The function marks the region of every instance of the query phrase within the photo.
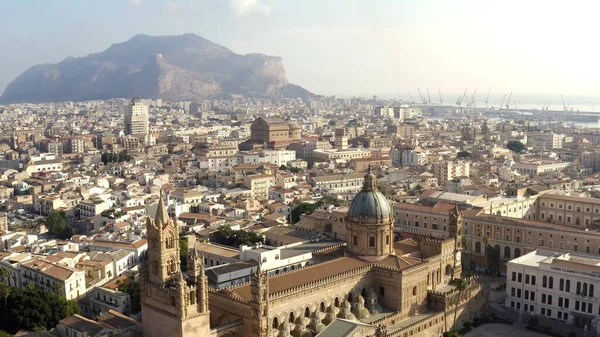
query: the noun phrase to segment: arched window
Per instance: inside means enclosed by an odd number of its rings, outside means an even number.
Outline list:
[[[566,292],[570,292],[570,280],[567,279],[565,283],[566,287],[565,285],[565,290]]]
[[[427,278],[427,286],[431,285],[430,284],[430,276],[428,273]]]
[[[446,267],[445,273],[448,277],[451,274],[452,268],[450,264],[449,263]]]
[[[516,258],[520,257],[521,253],[519,248],[515,248],[514,253],[514,258]]]
[[[295,319],[295,316],[293,312],[290,312],[289,317],[289,321],[290,323],[294,323]]]
[[[504,258],[506,259],[510,259],[511,250],[509,246],[506,246],[504,250]]]
[[[562,291],[564,290],[564,279],[561,278],[559,281],[559,290]]]
[[[334,301],[334,306],[339,307],[339,299],[337,296]]]
[[[552,289],[553,289],[553,278],[551,275],[549,278],[549,288]]]
[[[414,297],[415,296],[417,295],[417,288],[418,287],[414,286],[412,292]]]
[[[544,274],[543,279],[542,287],[546,288],[547,286],[547,275],[546,277]]]
[[[190,305],[192,305],[196,304],[196,293],[195,291],[191,291],[189,295],[189,299]]]
[[[353,300],[353,294],[351,291],[348,295],[347,300],[350,304]]]
[[[584,296],[588,295],[587,294],[587,283],[583,283],[582,290],[581,294]]]
[[[594,285],[592,284],[590,284],[588,290],[588,296],[593,297],[594,295]]]
[[[383,287],[380,287],[379,289],[379,293],[382,298],[385,296],[385,291]]]
[[[278,319],[279,318],[275,317],[273,319],[272,327],[273,329],[277,329],[279,328],[279,324]]]
[[[581,282],[578,281],[576,285],[576,294],[579,295],[581,294]]]
[[[305,308],[304,316],[308,318],[309,316],[310,318],[310,308],[308,307]]]
[[[325,303],[323,302],[321,302],[320,307],[320,312],[325,312]]]
[[[475,253],[477,253],[477,254],[481,253],[481,244],[480,242],[476,242],[475,245]]]

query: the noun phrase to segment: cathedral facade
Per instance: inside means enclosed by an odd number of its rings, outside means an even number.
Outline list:
[[[259,267],[248,284],[222,289],[209,289],[204,274],[202,252],[192,250],[187,275],[179,270],[178,241],[176,224],[166,216],[162,200],[155,220],[148,222],[149,249],[142,271],[142,316],[145,336],[207,336],[240,337],[331,336],[344,329],[348,336],[440,336],[445,331],[462,326],[462,322],[478,312],[488,300],[478,283],[472,281],[466,291],[458,292],[451,281],[461,276],[460,254],[461,250],[462,216],[456,207],[449,223],[451,236],[447,241],[424,237],[406,238],[395,242],[393,213],[387,200],[378,189],[377,178],[369,171],[365,177],[363,188],[354,198],[345,218],[347,237],[347,245],[313,253],[321,262],[305,268],[274,276],[267,276],[267,272]],[[458,319],[454,323],[455,308]]]

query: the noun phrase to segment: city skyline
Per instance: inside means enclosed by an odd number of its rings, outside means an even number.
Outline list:
[[[501,3],[465,1],[449,3],[419,2],[388,2],[330,1],[325,4],[317,1],[281,2],[264,0],[198,1],[166,1],[132,0],[90,3],[49,1],[5,2],[0,7],[7,13],[15,13],[1,23],[5,48],[0,60],[3,65],[0,77],[0,90],[21,73],[35,64],[58,62],[69,56],[78,57],[102,51],[114,43],[125,41],[137,34],[164,35],[195,33],[242,54],[254,52],[283,57],[289,80],[319,94],[345,96],[375,94],[406,98],[410,89],[417,98],[416,88],[428,88],[434,93],[439,88],[450,102],[466,87],[479,89],[480,100],[491,85],[494,93],[546,94],[572,96],[592,96],[600,87],[594,80],[600,73],[594,66],[593,56],[596,49],[588,40],[598,4],[579,2],[569,7],[539,2],[518,3],[509,1]],[[27,20],[18,13],[27,13]],[[38,10],[30,11],[32,4]]]

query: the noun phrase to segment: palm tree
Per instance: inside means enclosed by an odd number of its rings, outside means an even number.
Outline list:
[[[0,268],[0,296],[4,298],[5,321],[8,322],[8,312],[9,310],[7,304],[7,299],[9,296],[11,292],[11,288],[8,283],[9,279],[9,275],[8,270],[4,269],[5,268]]]
[[[469,285],[469,280],[468,282],[465,278],[455,279],[455,284],[457,291],[458,289],[458,294],[456,298],[455,308],[454,319],[453,323],[455,326],[456,322],[456,319],[458,306],[460,301],[460,298],[464,290],[466,290]]]

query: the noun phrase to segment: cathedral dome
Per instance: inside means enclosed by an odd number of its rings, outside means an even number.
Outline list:
[[[365,180],[363,188],[354,198],[348,210],[347,216],[352,219],[353,218],[375,220],[379,222],[383,220],[388,220],[392,214],[392,211],[389,203],[386,197],[377,189],[376,178],[369,168],[369,172],[365,176]]]

